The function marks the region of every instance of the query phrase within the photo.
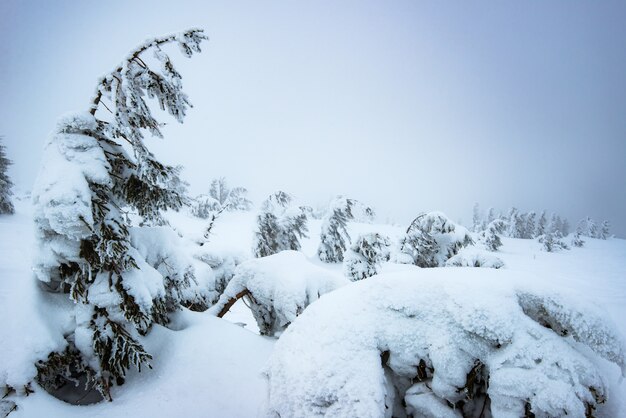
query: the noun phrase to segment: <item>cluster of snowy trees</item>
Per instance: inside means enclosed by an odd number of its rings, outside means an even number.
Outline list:
[[[559,234],[562,236],[568,236],[570,227],[568,220],[555,213],[548,218],[545,210],[538,214],[536,211],[525,212],[521,212],[513,206],[506,214],[498,213],[493,208],[489,208],[485,216],[483,215],[478,204],[475,204],[473,210],[472,232],[479,233],[486,231],[493,221],[499,220],[505,223],[504,227],[500,228],[500,233],[508,237],[526,239],[534,239],[542,236],[548,233]]]
[[[536,239],[541,243],[544,250],[550,252],[569,248],[564,239],[570,232],[570,226],[568,220],[555,213],[551,214],[549,221],[544,210],[537,216],[536,212],[532,211],[525,213],[521,212],[516,208],[511,208],[506,215],[498,214],[491,207],[483,217],[479,205],[475,204],[473,210],[473,216],[472,231],[479,234],[479,240],[491,251],[496,251],[502,244],[500,237],[505,236],[513,238],[530,239]],[[572,246],[579,247],[584,245],[583,236],[601,239],[607,239],[610,235],[610,224],[606,220],[599,226],[591,217],[586,217],[579,222],[571,240]]]
[[[7,172],[8,168],[12,163],[10,159],[8,159],[2,136],[0,136],[0,214],[12,214],[14,211],[14,207],[11,200],[13,184],[9,177]]]

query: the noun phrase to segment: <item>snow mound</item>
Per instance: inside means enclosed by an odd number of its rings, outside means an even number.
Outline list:
[[[318,299],[324,294],[334,290],[350,282],[337,274],[332,273],[310,262],[302,253],[295,251],[283,251],[270,256],[244,262],[236,268],[234,277],[230,281],[217,303],[209,311],[216,315],[220,315],[227,311],[234,301],[242,297],[249,302],[254,316],[262,335],[273,335],[284,330],[309,304]]]
[[[459,253],[447,260],[445,264],[446,267],[481,267],[498,269],[504,267],[504,262],[498,257],[486,251],[480,249],[474,246],[461,249]]]
[[[281,336],[265,371],[269,386],[266,416],[280,417],[384,417],[412,415],[434,417],[479,416],[483,408],[495,417],[540,416],[567,416],[583,417],[607,399],[609,390],[606,374],[609,367],[600,358],[616,363],[625,373],[624,343],[599,307],[585,306],[541,288],[528,289],[520,283],[528,277],[515,272],[471,269],[425,270],[379,276],[347,286],[326,296],[308,308]]]

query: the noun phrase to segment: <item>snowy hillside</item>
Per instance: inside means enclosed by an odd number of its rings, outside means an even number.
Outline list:
[[[136,417],[249,417],[264,413],[267,403],[268,383],[263,374],[277,339],[260,336],[253,315],[240,299],[223,319],[216,318],[208,312],[183,311],[175,315],[169,329],[155,324],[145,340],[146,349],[154,356],[151,369],[130,372],[124,384],[113,388],[114,401],[85,406],[72,406],[54,398],[36,385],[30,386],[34,392],[27,397],[9,395],[2,406],[8,410],[16,403],[18,407],[10,413],[11,417],[131,416]],[[541,244],[533,240],[503,238],[504,245],[496,254],[505,264],[499,270],[450,267],[433,269],[430,275],[424,276],[417,267],[383,262],[381,278],[372,278],[356,284],[346,284],[342,292],[378,281],[385,282],[387,276],[411,278],[419,292],[421,277],[439,277],[463,292],[482,288],[486,298],[483,303],[497,303],[499,293],[506,293],[521,285],[531,288],[551,288],[573,300],[581,301],[609,324],[614,321],[622,335],[626,335],[626,241],[618,239],[600,240],[588,239],[584,247],[556,253],[540,251]],[[55,322],[42,307],[59,300],[44,300],[37,290],[31,267],[34,245],[31,207],[27,200],[16,201],[17,214],[0,217],[0,312],[3,324],[0,328],[0,378],[10,384],[33,372],[34,361],[43,358],[58,343],[48,324]],[[255,212],[227,212],[218,220],[207,247],[222,254],[235,254],[242,260],[251,258]],[[625,413],[626,385],[621,380],[619,367],[603,361],[599,366],[606,378],[608,401],[598,409],[598,416],[613,417]],[[323,264],[316,256],[321,220],[311,220],[309,224],[310,237],[301,243],[312,275],[317,269],[338,280],[343,276],[341,264]],[[206,221],[181,212],[168,214],[173,227],[186,237],[200,236]],[[395,242],[404,232],[404,228],[390,225],[349,223],[351,236],[377,231]],[[313,303],[323,317],[333,316],[333,309],[319,310],[333,301],[340,300],[340,293],[332,292]],[[311,314],[295,319],[294,330],[306,329],[306,321],[313,319]],[[272,373],[277,375],[276,365],[288,359],[284,357],[274,357]],[[305,260],[301,262],[288,261],[295,269]],[[301,357],[296,352],[293,365],[297,365]],[[246,330],[232,323],[246,323]],[[341,336],[329,334],[330,341]],[[294,339],[289,331],[285,336]],[[490,287],[496,293],[488,294]]]

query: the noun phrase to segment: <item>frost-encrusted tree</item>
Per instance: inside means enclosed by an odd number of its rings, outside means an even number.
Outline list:
[[[598,237],[601,239],[606,240],[610,235],[610,224],[608,220],[604,220],[601,226],[601,228]]]
[[[496,220],[497,216],[496,217],[495,209],[492,207],[491,206],[488,210],[486,221],[486,223],[487,225],[493,221]]]
[[[594,220],[590,217],[587,217],[585,221],[586,223],[586,235],[589,237],[593,238],[597,238],[598,236],[598,229],[597,225]]]
[[[562,236],[562,221],[560,217],[560,216],[555,213],[554,212],[551,216],[550,223],[548,228],[548,232],[553,233],[557,233]]]
[[[547,221],[546,212],[544,209],[541,214],[537,223],[537,224],[534,236],[537,237],[541,236],[545,234],[547,229]]]
[[[247,197],[248,192],[246,188],[242,187],[235,187],[231,189],[228,185],[224,176],[214,180],[211,183],[209,191],[209,195],[218,202],[221,207],[228,211],[240,210],[245,211],[250,210],[252,203]]]
[[[356,201],[346,198],[343,196],[337,196],[331,203],[328,211],[323,219],[320,237],[320,244],[317,251],[318,256],[321,261],[329,263],[337,263],[343,261],[347,246],[350,242],[350,237],[347,228],[347,222],[353,219],[352,207]]]
[[[480,240],[485,246],[489,251],[497,251],[503,245],[500,236],[501,233],[505,230],[506,226],[505,222],[500,219],[496,219],[488,224],[486,230],[482,232],[480,236]]]
[[[191,211],[193,215],[199,218],[206,219],[210,217],[213,214],[222,210],[222,208],[218,201],[209,195],[202,194],[195,197],[191,205]]]
[[[482,227],[483,221],[481,211],[480,212],[480,207],[478,203],[475,203],[473,207],[472,226],[472,232],[478,233],[477,232],[482,232]]]
[[[569,221],[565,218],[563,218],[561,224],[561,235],[564,237],[568,235],[570,231],[570,225]]]
[[[369,233],[361,235],[354,241],[345,255],[344,262],[344,274],[352,281],[356,281],[365,279],[378,273],[382,262],[389,260],[389,238],[378,233]]]
[[[525,227],[523,218],[520,213],[518,209],[513,207],[509,210],[508,219],[509,224],[508,226],[507,235],[512,238],[522,238],[524,234]]]
[[[562,237],[559,230],[552,232],[548,232],[542,236],[538,238],[538,241],[543,244],[542,249],[547,252],[554,252],[563,249],[569,249],[569,248],[562,239]]]
[[[14,213],[14,207],[11,200],[13,183],[8,176],[7,169],[8,171],[8,166],[12,164],[12,161],[7,158],[4,144],[2,142],[4,137],[0,136],[0,214],[10,214]]]
[[[147,99],[154,99],[162,109],[182,123],[190,103],[182,89],[181,78],[164,47],[173,43],[188,57],[200,51],[200,43],[207,38],[199,28],[149,40],[130,53],[115,70],[100,79],[89,112],[68,115],[60,120],[44,151],[44,160],[34,193],[35,217],[39,242],[39,253],[35,267],[37,277],[49,292],[65,293],[74,303],[75,328],[66,336],[66,351],[50,353],[49,360],[38,365],[40,384],[53,388],[58,380],[72,380],[72,375],[82,370],[105,398],[110,399],[110,386],[122,382],[128,368],[146,366],[151,358],[140,342],[153,323],[167,323],[168,305],[176,300],[189,277],[180,277],[177,282],[166,284],[165,279],[133,245],[127,211],[136,212],[145,222],[158,221],[162,210],[180,208],[184,201],[180,188],[179,169],[159,162],[145,144],[145,133],[161,138],[161,123],[153,115]]]
[[[306,214],[303,208],[292,205],[293,197],[287,193],[279,191],[269,196],[262,204],[260,213],[257,217],[257,230],[254,237],[253,250],[255,257],[265,257],[286,250],[293,250],[297,251],[301,249],[300,239],[305,238],[308,231]]]
[[[571,242],[572,246],[577,247],[583,247],[585,242],[582,238],[582,234],[577,229],[572,238]]]
[[[535,237],[536,223],[536,213],[533,211],[526,213],[525,219],[524,232],[523,238],[528,239],[532,239]]]
[[[448,259],[457,254],[460,249],[473,243],[467,229],[453,222],[440,212],[431,212],[418,215],[407,228],[405,235],[401,238],[398,252],[395,256],[395,261],[399,263],[416,265],[420,267],[434,267],[443,266]]]

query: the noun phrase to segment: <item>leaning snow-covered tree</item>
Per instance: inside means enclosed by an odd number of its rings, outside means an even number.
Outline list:
[[[250,308],[262,335],[272,336],[282,332],[304,311],[307,306],[323,295],[349,283],[347,279],[324,269],[310,262],[301,252],[293,251],[283,251],[270,256],[249,260],[239,265],[216,304],[210,308],[208,312],[220,317],[225,316],[237,300],[243,299]]]
[[[158,161],[145,144],[145,133],[161,138],[162,123],[155,118],[146,99],[155,99],[160,108],[182,123],[190,103],[182,89],[181,78],[165,49],[169,44],[176,45],[187,58],[200,51],[200,43],[207,38],[201,29],[192,29],[184,32],[149,40],[127,55],[117,68],[100,79],[89,111],[62,117],[45,148],[43,163],[34,192],[35,220],[39,242],[39,252],[35,266],[36,275],[47,291],[67,294],[74,305],[74,328],[65,334],[66,348],[50,354],[48,360],[38,364],[40,384],[51,389],[60,382],[73,380],[76,373],[82,370],[104,397],[109,399],[112,385],[122,383],[128,368],[147,366],[151,357],[140,342],[153,323],[168,323],[168,310],[179,306],[182,289],[191,278],[183,273],[167,282],[161,273],[133,243],[127,212],[135,212],[146,222],[160,219],[162,210],[180,208],[184,201],[180,186],[179,170]]]
[[[381,263],[389,260],[389,238],[378,233],[369,233],[361,235],[354,241],[345,255],[344,262],[344,271],[346,276],[353,281],[363,280],[378,273]]]
[[[7,158],[4,144],[2,142],[4,138],[0,136],[0,214],[10,214],[14,213],[14,207],[11,200],[13,183],[8,176],[7,167],[13,163]]]
[[[352,209],[355,201],[342,196],[337,196],[330,204],[329,210],[323,218],[320,237],[320,244],[317,251],[318,256],[321,261],[329,263],[337,263],[343,261],[347,246],[350,242],[350,237],[347,228],[347,222],[353,219]]]
[[[398,252],[395,254],[394,261],[404,264],[412,264],[422,267],[436,267],[443,266],[447,260],[458,253],[461,248],[474,243],[467,229],[453,222],[444,214],[440,212],[431,212],[418,215],[409,226],[405,234],[401,239]]]
[[[306,214],[303,208],[292,205],[293,197],[287,193],[279,191],[269,196],[262,204],[260,213],[257,217],[257,230],[254,235],[253,250],[255,257],[265,257],[286,250],[293,250],[297,251],[301,249],[300,239],[305,238],[308,231]]]

